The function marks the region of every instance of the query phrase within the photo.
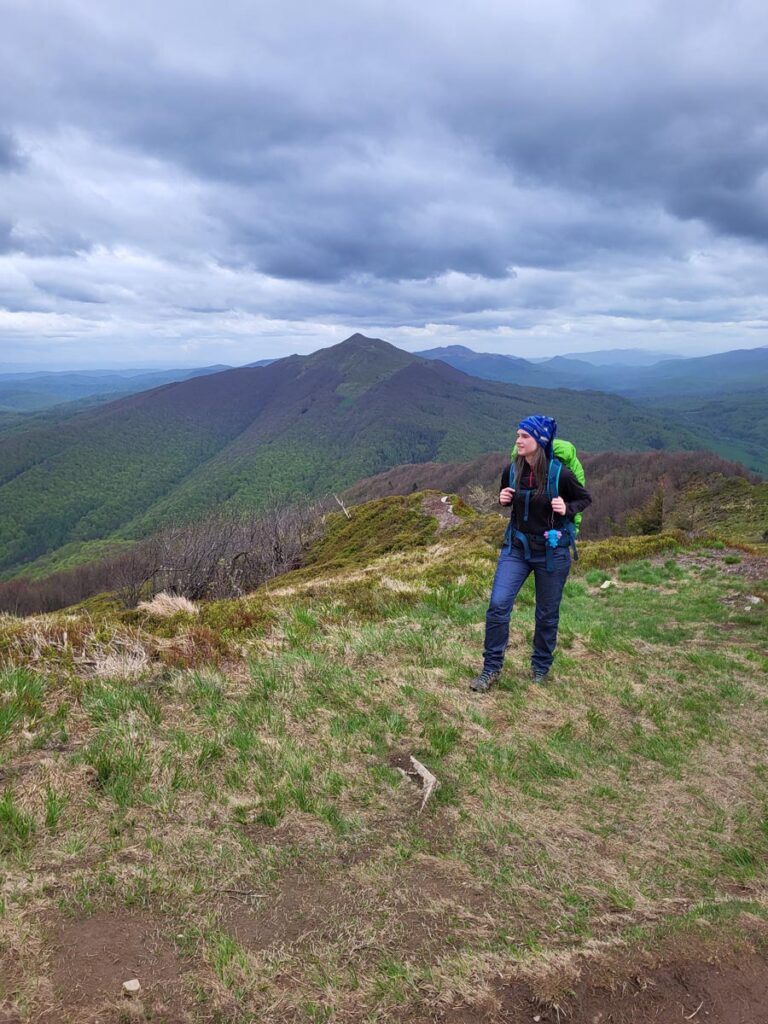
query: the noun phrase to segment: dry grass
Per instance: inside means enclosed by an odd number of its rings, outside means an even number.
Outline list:
[[[183,596],[161,592],[148,601],[140,602],[137,606],[139,610],[144,611],[151,615],[162,618],[169,617],[182,613],[195,616],[199,614],[199,608],[190,600]]]

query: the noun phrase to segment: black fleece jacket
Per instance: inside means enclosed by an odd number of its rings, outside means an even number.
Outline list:
[[[511,515],[513,526],[522,533],[530,534],[533,539],[543,545],[544,541],[543,535],[546,530],[560,528],[566,519],[571,519],[590,505],[592,501],[590,494],[579,482],[568,467],[562,466],[559,483],[559,495],[565,501],[566,509],[565,517],[553,512],[545,489],[539,496],[534,493],[530,495],[527,521],[524,516],[525,502],[522,489],[536,489],[536,483],[531,472],[527,469],[516,490],[511,508]],[[500,490],[510,486],[510,464],[502,473]]]

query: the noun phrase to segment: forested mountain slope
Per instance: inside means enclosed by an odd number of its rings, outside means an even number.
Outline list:
[[[620,397],[591,392],[545,391],[471,378],[439,361],[422,360],[385,343],[357,335],[340,344],[305,357],[292,356],[259,368],[243,368],[172,384],[91,409],[52,426],[0,437],[0,571],[9,571],[65,544],[109,537],[136,537],[152,531],[166,521],[192,517],[228,501],[258,508],[271,498],[297,498],[325,493],[400,463],[465,459],[508,444],[516,422],[531,411],[552,409],[564,433],[587,449],[696,448],[695,435]]]

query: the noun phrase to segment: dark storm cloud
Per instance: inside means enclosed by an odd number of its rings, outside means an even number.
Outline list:
[[[306,5],[289,4],[284,16],[272,13],[262,31],[246,17],[240,27],[253,41],[252,61],[210,62],[203,68],[162,60],[149,32],[116,34],[76,16],[77,5],[52,16],[60,22],[45,50],[45,67],[26,103],[37,119],[76,124],[96,136],[173,163],[202,180],[246,186],[257,201],[229,221],[233,237],[262,271],[281,276],[331,281],[357,269],[391,278],[424,276],[452,269],[497,276],[523,256],[511,231],[478,230],[477,217],[448,229],[439,210],[418,232],[411,230],[409,206],[425,206],[450,157],[445,149],[485,151],[488,171],[510,170],[520,184],[558,188],[578,196],[641,196],[678,216],[701,218],[717,231],[764,238],[764,221],[754,183],[768,165],[768,141],[752,75],[723,84],[713,43],[711,76],[694,91],[671,68],[686,49],[667,42],[671,66],[658,62],[659,25],[640,22],[628,68],[622,66],[621,44],[612,52],[609,30],[601,35],[583,24],[569,25],[567,5],[553,5],[550,77],[544,77],[514,34],[520,27],[493,4],[485,32],[464,13],[456,28],[483,45],[475,57],[471,48],[430,46],[430,26],[394,8],[394,27],[402,22],[401,63],[388,68],[369,54],[376,17],[357,16],[343,3],[328,6],[326,22],[314,20],[302,31]],[[408,169],[395,161],[381,173],[376,156],[426,157],[432,130],[439,160],[432,176],[386,178]],[[451,197],[466,210],[485,206],[470,167]],[[581,235],[582,249],[633,246],[617,221],[612,238]],[[533,255],[546,265],[560,260],[560,248],[535,245]],[[34,6],[17,14],[19,32],[34,36]],[[700,19],[718,25],[719,4],[701,4]],[[369,52],[348,52],[356,36],[365,39]],[[572,54],[581,42],[588,43],[583,65]],[[212,23],[214,9],[202,6],[196,12]],[[318,61],[314,46],[328,50],[327,62]],[[602,60],[587,66],[590,46]],[[618,25],[619,44],[633,42]],[[416,135],[426,134],[427,146],[413,145]],[[415,51],[422,55],[416,68],[408,64]],[[559,69],[554,62],[562,51],[567,58]],[[488,38],[497,21],[498,39]],[[415,112],[416,132],[407,124]]]
[[[765,190],[761,195],[757,185],[768,169],[768,121],[751,96],[713,97],[707,97],[708,103],[721,109],[730,98],[730,113],[713,118],[707,109],[681,111],[669,105],[669,96],[645,97],[642,105],[623,109],[620,116],[610,113],[595,122],[596,111],[582,111],[576,116],[553,117],[553,111],[544,112],[535,135],[509,133],[497,148],[500,158],[523,176],[606,198],[628,196],[657,204],[676,216],[699,218],[717,232],[768,241]]]
[[[471,10],[457,0],[428,3],[290,0],[271,7],[238,0],[219,7],[205,0],[43,4],[41,0],[7,0],[0,54],[0,169],[9,188],[0,194],[0,252],[15,264],[0,265],[0,288],[34,312],[100,305],[105,332],[118,322],[142,337],[153,322],[168,321],[169,337],[247,334],[240,317],[254,317],[266,337],[270,319],[321,324],[493,327],[609,330],[635,319],[644,326],[663,308],[669,320],[751,322],[760,314],[768,236],[768,88],[763,69],[768,17],[758,1],[683,0],[676,5],[630,0],[619,9],[606,1],[546,0],[535,7],[484,0]],[[712,249],[716,259],[692,259]]]
[[[23,166],[23,159],[15,139],[9,134],[0,131],[0,172],[20,170]]]
[[[750,239],[763,243],[768,243],[768,188],[764,188],[762,196],[750,181],[742,190],[709,183],[690,188],[676,197],[671,205],[672,212],[682,218],[699,218],[720,232]]]

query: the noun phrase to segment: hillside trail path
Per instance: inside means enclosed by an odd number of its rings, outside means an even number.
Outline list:
[[[462,524],[462,519],[454,513],[452,504],[448,495],[439,496],[435,495],[424,498],[422,504],[422,508],[427,514],[436,517],[438,524],[438,532],[442,532],[447,529]]]

